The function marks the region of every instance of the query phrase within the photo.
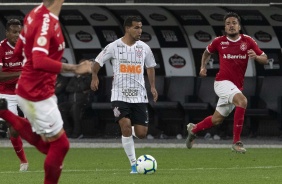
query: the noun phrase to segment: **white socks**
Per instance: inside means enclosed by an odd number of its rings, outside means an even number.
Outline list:
[[[134,143],[132,135],[130,137],[126,137],[122,136],[122,144],[128,158],[130,162],[131,166],[136,164],[136,159],[135,150]]]
[[[134,126],[132,126],[132,135],[137,138],[140,139],[136,136]]]

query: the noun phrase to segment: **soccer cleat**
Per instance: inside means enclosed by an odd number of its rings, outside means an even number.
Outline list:
[[[138,174],[136,166],[137,165],[133,165],[131,166],[131,170],[130,174]]]
[[[188,135],[186,141],[186,145],[188,149],[191,149],[193,145],[194,141],[194,140],[196,137],[196,136],[192,131],[192,130],[195,126],[195,124],[191,123],[190,122],[187,126]]]
[[[246,149],[244,147],[242,142],[240,141],[236,142],[236,143],[232,145],[231,149],[233,150],[231,151],[235,151],[237,153],[246,153]]]
[[[24,172],[28,170],[28,165],[29,167],[28,163],[21,163],[20,166],[20,170],[18,171],[23,172]]]
[[[0,110],[7,110],[8,109],[7,104],[7,100],[4,98],[0,98]]]

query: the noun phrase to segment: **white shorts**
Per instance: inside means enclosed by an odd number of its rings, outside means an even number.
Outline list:
[[[16,95],[2,94],[0,94],[0,98],[4,98],[6,99],[8,104],[6,105],[8,105],[8,109],[15,114],[18,115],[18,111],[17,107],[18,103],[17,100]],[[3,122],[3,120],[1,117],[0,120],[2,120]]]
[[[63,121],[59,110],[57,104],[57,97],[54,95],[46,100],[40,101],[35,102],[27,100],[17,95],[17,99],[19,104],[22,108],[21,108],[23,112],[29,121],[30,121],[33,131],[40,135],[42,134],[47,137],[51,137],[57,134],[63,127]]]
[[[238,93],[242,93],[237,87],[235,84],[230,81],[225,80],[223,81],[215,81],[214,86],[215,93],[217,94],[219,98],[216,109],[222,116],[227,117],[232,111],[235,107],[235,106],[233,103],[233,97]]]

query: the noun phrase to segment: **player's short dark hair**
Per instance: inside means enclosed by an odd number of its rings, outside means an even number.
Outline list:
[[[140,17],[136,16],[130,16],[126,17],[126,19],[124,21],[124,25],[123,26],[124,28],[128,26],[128,27],[132,26],[132,22],[141,22],[142,21]]]
[[[237,19],[240,25],[241,23],[241,19],[239,15],[237,13],[233,12],[228,12],[224,17],[223,19],[224,21],[225,22],[227,18],[232,17],[238,18]]]
[[[6,30],[8,31],[9,30],[11,25],[20,25],[21,26],[22,25],[20,21],[17,19],[10,19],[6,24]]]

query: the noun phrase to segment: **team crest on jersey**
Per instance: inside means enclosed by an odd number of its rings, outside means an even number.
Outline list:
[[[136,50],[136,55],[138,58],[142,58],[143,55],[142,50],[138,50],[140,49]]]
[[[247,49],[247,44],[245,43],[241,43],[240,48],[242,51],[246,51]]]

